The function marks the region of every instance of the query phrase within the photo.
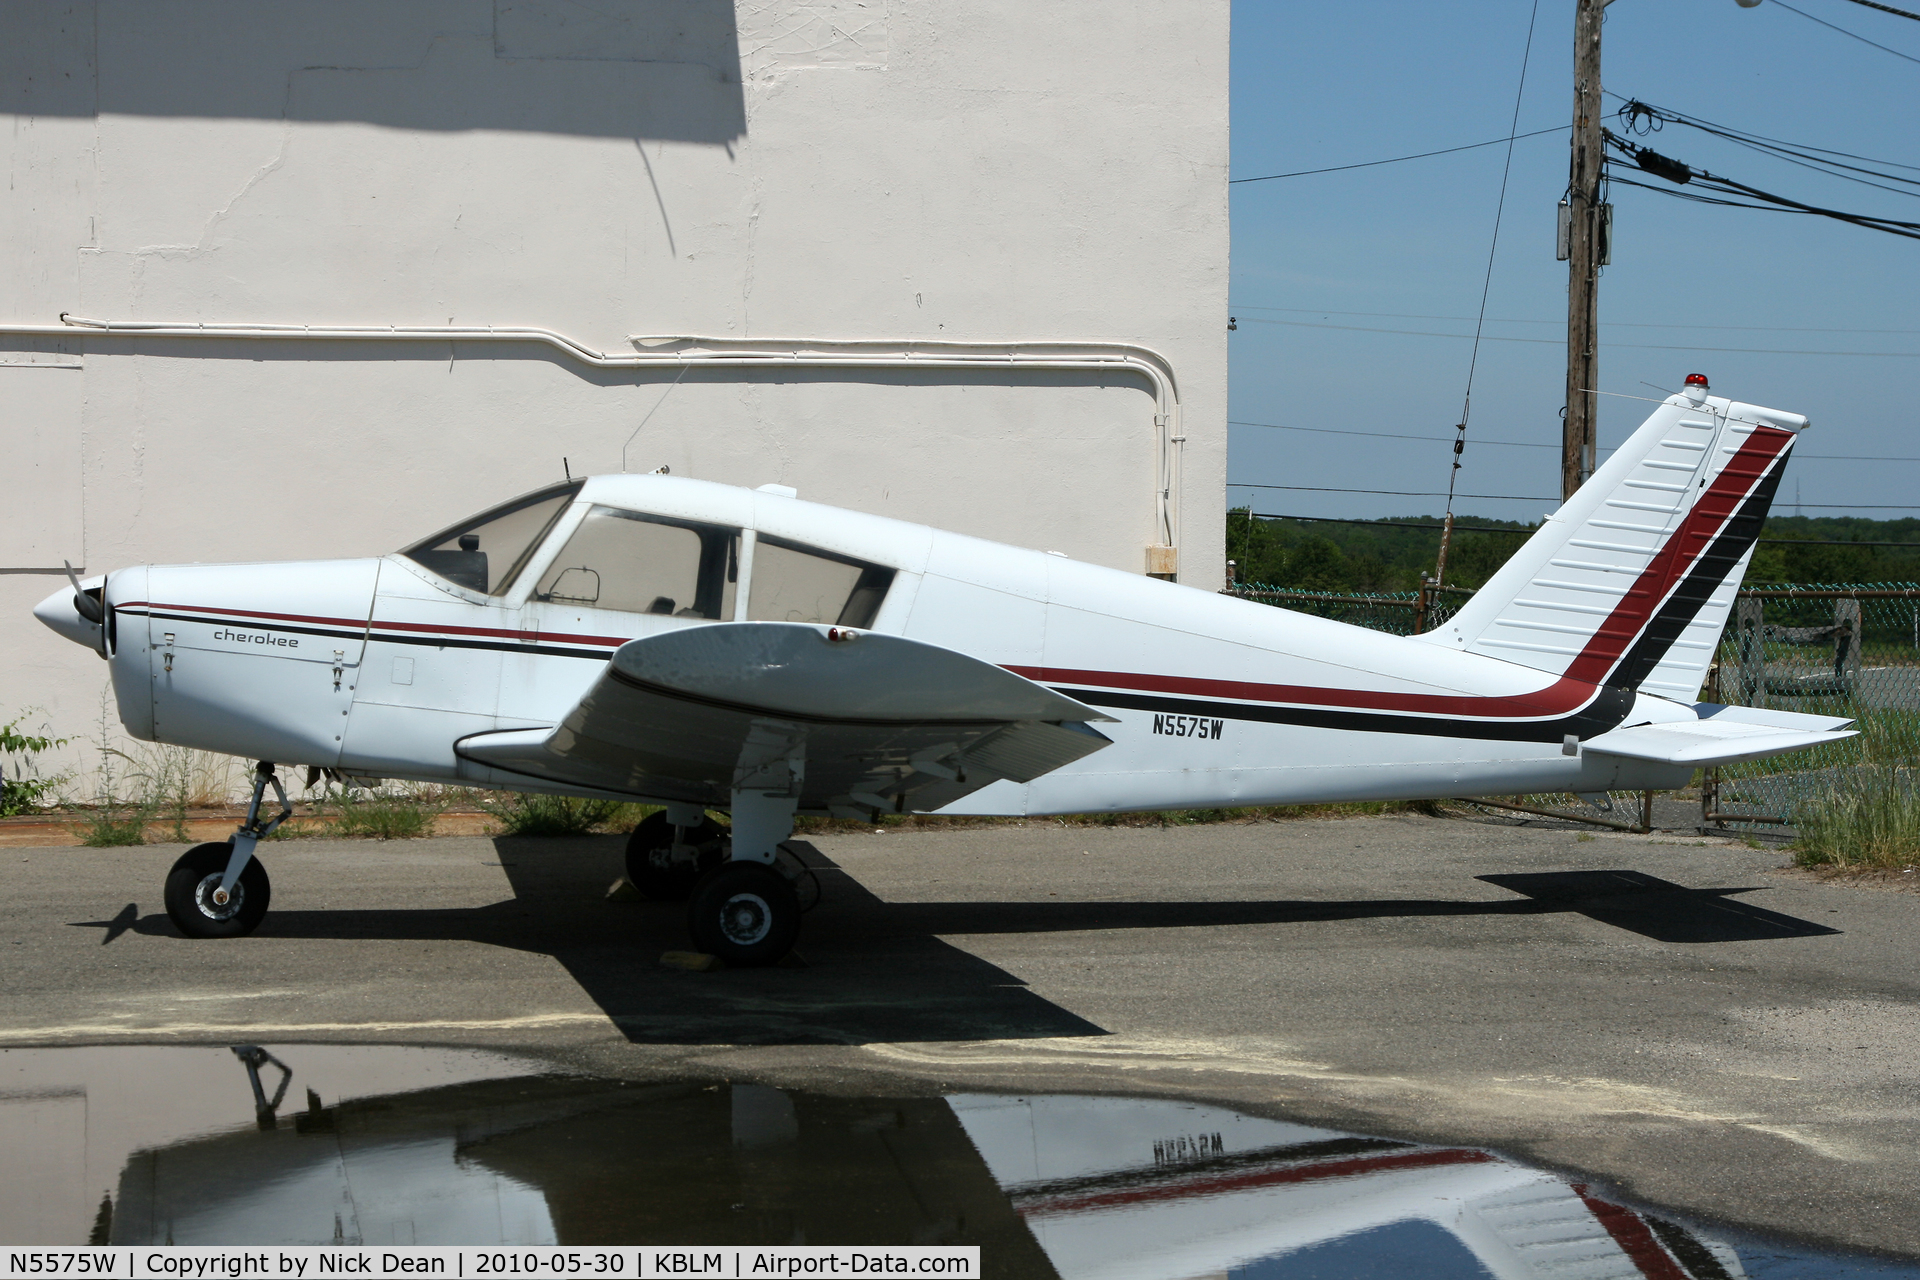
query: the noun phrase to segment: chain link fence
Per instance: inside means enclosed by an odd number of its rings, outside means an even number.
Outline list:
[[[1881,584],[1788,586],[1742,591],[1702,697],[1709,701],[1855,719],[1858,737],[1802,751],[1708,771],[1703,784],[1703,821],[1714,825],[1791,825],[1806,803],[1873,777],[1896,777],[1920,763],[1920,586],[1893,583]]]
[[[1253,584],[1237,584],[1229,588],[1226,594],[1320,617],[1399,635],[1409,635],[1436,628],[1452,617],[1473,593],[1469,589],[1448,587],[1430,588],[1420,591],[1368,593],[1335,593]]]
[[[1741,591],[1701,700],[1852,718],[1861,734],[1845,741],[1702,772],[1699,806],[1687,816],[1699,825],[1748,829],[1790,826],[1803,805],[1858,778],[1912,776],[1920,766],[1920,585],[1903,583],[1785,585]],[[1229,595],[1407,636],[1443,625],[1472,593],[1455,588],[1397,593],[1327,593],[1245,584],[1229,588]],[[1515,815],[1550,817],[1639,831],[1677,823],[1672,808],[1656,823],[1654,793],[1616,792],[1594,802],[1566,793],[1476,799],[1473,803]]]

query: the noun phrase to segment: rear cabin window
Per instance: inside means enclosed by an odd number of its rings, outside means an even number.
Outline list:
[[[575,482],[537,491],[476,516],[400,553],[448,581],[482,594],[503,595],[583,483]]]
[[[872,624],[894,576],[893,569],[762,535],[756,541],[747,612],[749,620],[819,623],[865,628]]]
[[[732,617],[738,574],[739,530],[597,505],[590,510],[534,589],[534,600],[635,613],[715,620]]]

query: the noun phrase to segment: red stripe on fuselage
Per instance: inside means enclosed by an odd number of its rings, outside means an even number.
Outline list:
[[[1207,1174],[1143,1187],[1060,1195],[1021,1204],[1016,1192],[1016,1211],[1024,1217],[1059,1216],[1113,1208],[1220,1195],[1261,1188],[1405,1170],[1494,1162],[1496,1158],[1487,1152],[1459,1149],[1441,1149],[1380,1156],[1362,1157],[1223,1174]]]
[[[1302,686],[1051,667],[1007,666],[1007,670],[1040,683],[1085,685],[1247,701],[1447,716],[1505,719],[1560,716],[1579,708],[1598,694],[1601,683],[1794,437],[1792,432],[1758,426],[1694,506],[1559,679],[1539,691],[1517,695],[1424,694]]]

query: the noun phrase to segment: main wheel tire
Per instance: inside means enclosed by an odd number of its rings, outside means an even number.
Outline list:
[[[697,858],[674,861],[673,853],[674,828],[662,810],[643,819],[629,836],[625,853],[627,877],[647,898],[663,901],[679,901],[688,897],[708,864]],[[700,824],[687,832],[686,845],[702,845],[718,839],[724,832],[717,822],[703,814]]]
[[[230,842],[204,843],[187,850],[176,862],[166,878],[163,896],[166,912],[183,934],[190,938],[220,938],[244,936],[254,931],[267,913],[271,894],[269,876],[257,857],[250,858],[236,881],[229,902],[219,906],[211,900],[233,852]]]
[[[796,894],[787,879],[771,866],[751,861],[731,861],[705,874],[694,888],[689,905],[689,927],[696,950],[720,957],[727,965],[742,967],[764,966],[778,961],[792,949],[800,928],[801,912]]]

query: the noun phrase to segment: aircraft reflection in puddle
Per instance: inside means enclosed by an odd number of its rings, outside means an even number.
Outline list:
[[[1425,1146],[1308,1127],[1185,1102],[1073,1096],[844,1097],[747,1085],[655,1084],[541,1074],[538,1065],[490,1055],[367,1046],[297,1046],[247,1054],[218,1049],[143,1048],[0,1051],[0,1151],[10,1186],[0,1203],[0,1242],[229,1244],[824,1243],[980,1244],[990,1275],[1112,1280],[1386,1276],[1676,1280],[1741,1277],[1920,1276],[1920,1266],[1817,1253],[1710,1234],[1610,1202],[1586,1187],[1476,1149]]]

